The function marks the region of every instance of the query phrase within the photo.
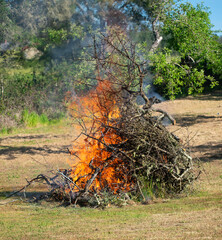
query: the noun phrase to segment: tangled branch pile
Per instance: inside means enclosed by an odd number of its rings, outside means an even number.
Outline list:
[[[164,127],[161,121],[162,117],[166,116],[174,123],[174,119],[167,113],[159,109],[153,109],[151,101],[145,94],[143,86],[147,62],[138,63],[135,48],[128,40],[124,38],[123,33],[111,31],[108,36],[102,36],[103,48],[94,41],[94,55],[96,62],[97,77],[98,85],[84,97],[76,98],[70,106],[73,115],[78,119],[82,129],[81,135],[85,137],[70,152],[75,159],[70,169],[57,171],[52,179],[40,174],[35,180],[43,180],[51,188],[48,196],[71,203],[83,205],[102,206],[111,201],[126,201],[132,198],[136,198],[144,201],[153,196],[162,196],[168,194],[177,194],[181,192],[197,178],[192,158],[186,152],[179,140]],[[143,97],[144,105],[137,105],[137,96]],[[159,118],[152,115],[155,111],[162,114]]]

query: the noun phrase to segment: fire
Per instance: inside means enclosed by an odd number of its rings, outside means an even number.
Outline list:
[[[97,87],[85,96],[77,98],[70,106],[70,108],[74,117],[78,118],[85,128],[87,127],[84,140],[78,143],[78,147],[74,146],[72,153],[75,157],[74,163],[72,165],[72,170],[71,177],[74,183],[74,191],[87,188],[88,184],[93,180],[88,189],[95,191],[108,190],[116,193],[120,190],[129,190],[130,188],[128,173],[128,169],[120,157],[120,152],[113,151],[112,146],[118,144],[123,143],[125,140],[120,137],[116,132],[115,125],[120,117],[121,116],[119,108],[117,104],[117,90],[109,81],[105,80],[99,82]]]

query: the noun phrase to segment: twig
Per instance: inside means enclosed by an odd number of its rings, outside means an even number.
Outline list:
[[[58,170],[57,169],[57,173],[61,175],[66,179],[75,185],[75,187],[77,187],[79,191],[80,189],[78,186],[78,184],[77,186],[75,182],[72,181],[74,180],[72,180],[68,177]]]
[[[36,178],[34,178],[30,181],[28,181],[28,184],[23,187],[19,190],[14,192],[7,196],[7,198],[9,198],[14,195],[20,192],[25,189],[33,183],[33,182],[41,180],[45,180],[47,184],[51,186],[50,182],[48,181],[47,176],[46,178],[43,174],[39,174]]]

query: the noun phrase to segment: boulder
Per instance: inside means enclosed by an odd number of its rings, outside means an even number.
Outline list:
[[[43,54],[43,53],[36,48],[34,47],[31,47],[27,48],[23,51],[24,57],[26,60],[33,60],[33,59],[41,57]]]

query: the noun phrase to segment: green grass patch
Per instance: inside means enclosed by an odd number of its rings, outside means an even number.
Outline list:
[[[39,123],[43,124],[48,123],[48,119],[46,115],[42,114],[40,117],[37,113],[33,112],[29,113],[29,112],[26,108],[22,113],[22,120],[21,120],[24,125],[28,127],[36,127]]]
[[[51,203],[42,203],[42,205],[18,203],[10,204],[3,206],[0,215],[0,226],[3,238],[1,239],[146,239],[147,228],[153,231],[158,231],[161,229],[159,237],[164,229],[166,227],[165,231],[172,231],[176,229],[172,226],[163,226],[158,225],[158,219],[173,217],[177,224],[184,224],[191,220],[185,218],[187,214],[202,216],[206,211],[210,214],[219,211],[221,195],[210,195],[202,198],[184,198],[157,203],[150,205],[137,205],[120,208],[115,207],[107,208],[104,210],[85,208],[61,207]],[[192,221],[200,221],[198,217]],[[182,216],[178,221],[178,216]],[[183,236],[183,231],[180,235]]]
[[[49,123],[49,119],[48,118],[45,114],[41,114],[39,117],[39,122],[42,124],[48,124]]]
[[[0,130],[0,134],[5,135],[9,134],[13,132],[13,128],[12,127],[8,128],[4,127],[1,129]]]
[[[36,112],[32,112],[30,113],[26,108],[22,113],[22,118],[21,122],[22,122],[24,126],[29,127],[35,127],[39,125],[51,125],[60,123],[65,117],[65,115],[61,113],[60,115],[55,118],[51,119],[48,119],[47,115],[45,114],[38,115]]]
[[[20,127],[16,127],[12,128],[12,127],[8,128],[4,127],[0,130],[0,136],[5,136],[9,135],[22,134],[43,133],[51,133],[55,132],[58,133],[62,133],[66,131],[66,127],[70,126],[72,122],[72,120],[62,115],[59,117],[55,119],[48,119],[48,117],[44,114],[39,115],[33,112],[31,113],[27,112],[29,111],[24,111],[22,119],[22,124]]]

